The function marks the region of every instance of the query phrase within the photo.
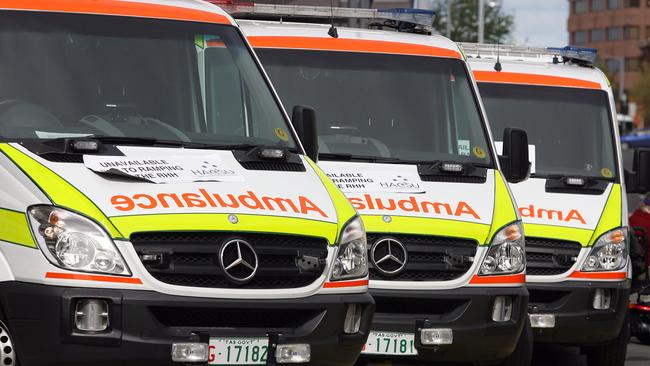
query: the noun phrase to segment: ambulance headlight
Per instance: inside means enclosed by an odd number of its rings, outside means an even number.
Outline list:
[[[629,249],[627,242],[628,233],[626,228],[617,228],[601,235],[594,245],[591,251],[587,257],[580,271],[614,271],[623,269],[626,266]]]
[[[358,217],[349,222],[343,229],[339,243],[338,253],[333,265],[331,280],[339,280],[364,277],[368,274],[368,255],[366,235],[362,220]]]
[[[70,270],[118,275],[130,275],[130,272],[118,250],[110,237],[100,226],[88,218],[67,210],[52,206],[41,205],[31,207],[28,211],[31,227],[40,249],[53,264],[59,267]]]
[[[522,272],[525,268],[525,242],[523,232],[523,228],[521,222],[514,222],[504,227],[495,234],[493,238],[487,254],[483,260],[479,272],[480,275],[492,275],[509,274]]]

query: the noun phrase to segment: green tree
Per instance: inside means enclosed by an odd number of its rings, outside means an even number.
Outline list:
[[[451,39],[457,42],[478,42],[478,0],[451,0]],[[485,25],[484,38],[486,43],[502,43],[508,41],[514,24],[513,16],[503,12],[501,6],[492,7],[485,5]],[[447,13],[447,0],[439,0],[435,6],[436,14],[434,22],[434,28],[441,34],[446,35],[448,14]]]

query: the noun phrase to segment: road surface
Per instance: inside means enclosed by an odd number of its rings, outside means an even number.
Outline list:
[[[574,348],[546,345],[536,345],[534,353],[533,366],[587,366],[586,357],[581,355],[578,348]],[[650,347],[637,342],[633,337],[628,348],[627,360],[624,366],[650,366]]]

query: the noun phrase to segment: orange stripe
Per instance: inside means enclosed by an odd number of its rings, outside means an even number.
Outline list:
[[[474,275],[472,279],[470,280],[470,284],[521,284],[525,283],[525,274],[517,274],[513,275],[488,276],[482,276]]]
[[[627,272],[583,272],[575,271],[568,277],[573,278],[583,279],[606,280],[623,280],[627,278]]]
[[[522,73],[502,72],[484,71],[474,71],[474,75],[478,82],[503,83],[537,85],[581,88],[594,89],[601,89],[600,83],[573,78],[545,75]]]
[[[369,282],[369,280],[365,279],[367,280],[344,281],[334,282],[326,282],[323,287],[326,288],[332,288],[351,287],[364,286],[368,286]]]
[[[461,59],[460,53],[453,50],[432,46],[398,42],[371,40],[367,40],[336,38],[304,37],[284,36],[252,36],[247,38],[253,47],[262,48],[278,48],[341,51],[398,54],[454,58]]]
[[[231,24],[228,18],[223,15],[196,9],[190,9],[176,6],[126,1],[108,0],[2,0],[0,3],[0,9],[51,12],[92,14],[126,16],[191,21],[225,24]]]
[[[138,284],[142,284],[142,282],[139,278],[121,277],[108,276],[98,275],[82,274],[70,273],[48,272],[45,275],[46,278],[57,279],[80,280],[88,281],[109,282],[115,283]]]

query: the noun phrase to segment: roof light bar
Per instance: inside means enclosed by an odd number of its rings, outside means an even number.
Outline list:
[[[381,20],[391,20],[399,22],[405,22],[430,28],[432,28],[435,12],[430,10],[406,8],[387,9],[383,10],[373,9],[353,8],[318,6],[292,5],[260,4],[258,3],[236,4],[229,1],[218,1],[214,0],[210,2],[219,6],[234,17],[253,16],[251,15],[264,16],[295,17],[336,18]]]
[[[597,48],[591,48],[571,46],[567,46],[562,48],[552,47],[547,48],[548,52],[562,57],[566,60],[568,60],[592,64],[595,60],[597,55]]]
[[[509,45],[483,44],[473,43],[458,43],[459,47],[463,50],[464,53],[471,57],[492,57],[496,58],[497,56],[514,58],[527,59],[548,60],[552,62],[553,58],[561,57],[566,61],[583,64],[593,64],[597,55],[597,49],[572,46],[560,47],[550,47],[546,48]]]

